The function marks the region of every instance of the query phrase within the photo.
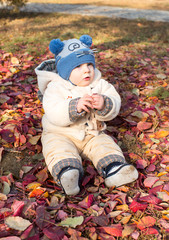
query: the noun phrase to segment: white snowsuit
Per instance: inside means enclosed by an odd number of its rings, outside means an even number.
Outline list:
[[[75,86],[69,81],[63,79],[56,73],[55,60],[51,59],[42,63],[35,69],[38,79],[38,83],[39,89],[43,96],[43,102],[44,114],[42,120],[43,133],[42,134],[42,140],[43,152],[47,166],[54,179],[59,182],[59,175],[64,168],[70,167],[79,169],[81,175],[83,174],[82,161],[81,156],[91,160],[101,176],[105,176],[104,170],[111,162],[119,162],[126,163],[121,150],[111,137],[105,134],[106,125],[103,121],[109,121],[116,117],[119,112],[121,104],[121,100],[119,95],[113,86],[109,83],[101,78],[101,74],[99,70],[95,68],[95,77],[93,81],[90,85],[85,87]],[[91,95],[94,93],[102,94],[105,101],[105,105],[104,109],[100,111],[96,110],[91,110],[89,114],[84,111],[77,113],[76,107],[78,100],[86,94]]]

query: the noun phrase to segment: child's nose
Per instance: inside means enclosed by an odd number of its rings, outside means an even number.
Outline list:
[[[84,66],[84,70],[85,72],[89,72],[90,70],[89,66],[87,64],[85,65]]]

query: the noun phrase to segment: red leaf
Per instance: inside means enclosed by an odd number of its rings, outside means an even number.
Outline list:
[[[162,163],[169,163],[169,155],[163,155],[161,162]]]
[[[143,230],[143,234],[148,235],[157,235],[160,233],[156,230],[158,229],[152,228],[147,228]]]
[[[28,238],[33,228],[33,225],[31,225],[22,233],[21,238],[22,239],[30,239]],[[37,239],[38,239],[38,238],[37,237]]]
[[[57,219],[59,220],[63,220],[68,217],[68,214],[62,210],[59,210],[57,214]]]
[[[149,193],[152,194],[156,194],[156,193],[161,191],[163,189],[163,185],[158,185],[160,186],[157,186],[149,190]]]
[[[169,193],[169,183],[167,183],[166,185],[165,183],[163,190],[168,191]]]
[[[141,121],[137,124],[137,128],[141,131],[143,131],[151,128],[152,124],[153,123]]]
[[[13,132],[8,129],[5,129],[1,130],[0,134],[3,140],[4,140],[9,143],[14,143],[15,141],[15,137],[13,133]]]
[[[138,169],[142,169],[146,168],[148,164],[147,164],[146,160],[142,159],[140,159],[136,161],[136,164]]]
[[[22,144],[26,143],[26,137],[24,135],[20,135],[19,139],[20,141],[21,146]]]
[[[156,221],[157,220],[150,216],[146,216],[144,217],[138,221],[137,226],[140,230],[142,230],[146,228],[150,227],[154,225]]]
[[[158,198],[151,194],[150,194],[146,196],[144,196],[139,198],[140,201],[142,201],[153,204],[158,204],[162,202],[162,200]]]
[[[145,179],[144,182],[144,186],[150,188],[154,185],[154,183],[158,181],[160,179],[157,177],[149,177]]]
[[[93,196],[94,198],[93,194],[90,194],[90,195],[85,198],[85,199],[78,203],[79,206],[83,208],[87,209],[92,205],[93,201]]]
[[[82,186],[86,186],[86,185],[92,178],[91,174],[90,176],[85,176],[82,183]]]
[[[39,234],[37,234],[33,236],[28,238],[27,240],[40,240],[40,238]]]
[[[21,201],[15,200],[11,207],[11,208],[13,212],[13,216],[20,216],[20,215],[25,204],[24,201]]]
[[[154,164],[150,164],[147,168],[146,170],[151,172],[155,171],[156,167]]]
[[[34,175],[30,174],[28,174],[24,177],[23,182],[24,187],[25,186],[32,182],[36,181],[37,179]]]
[[[114,224],[114,225],[107,227],[100,227],[100,229],[113,236],[120,237],[122,237],[122,228],[121,224]]]
[[[134,200],[133,201],[130,205],[130,207],[129,205],[130,209],[134,212],[138,212],[136,211],[140,210],[144,211],[147,207],[148,205],[147,204],[143,204],[138,202]]]
[[[50,219],[50,213],[49,213],[46,211],[44,206],[39,206],[36,211],[37,215],[36,216],[36,223],[41,230],[45,229],[43,228],[46,227],[51,223],[49,223]]]
[[[64,230],[59,227],[55,226],[56,227],[50,227],[43,229],[43,233],[51,240],[62,240],[64,236],[65,235]]]
[[[160,219],[159,222],[162,226],[163,228],[168,229],[169,229],[169,224],[166,220],[162,219]]]

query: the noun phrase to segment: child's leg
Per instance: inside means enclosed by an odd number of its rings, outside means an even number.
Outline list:
[[[70,195],[74,195],[78,193],[80,191],[79,184],[80,175],[81,177],[83,174],[82,162],[77,149],[72,141],[68,138],[62,135],[55,134],[51,133],[43,133],[42,136],[43,155],[44,155],[47,166],[51,174],[57,183],[61,185],[66,193],[66,194]]]
[[[105,134],[101,134],[98,136],[94,137],[89,141],[84,150],[83,154],[87,156],[91,160],[98,171],[99,174],[105,178],[105,183],[108,187],[115,186],[117,187],[134,181],[138,178],[138,173],[134,166],[131,166],[133,165],[127,163],[120,148],[114,141],[111,137]]]

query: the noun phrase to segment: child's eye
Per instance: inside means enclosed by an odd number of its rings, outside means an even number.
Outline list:
[[[93,66],[93,64],[92,63],[88,63],[88,66]]]

